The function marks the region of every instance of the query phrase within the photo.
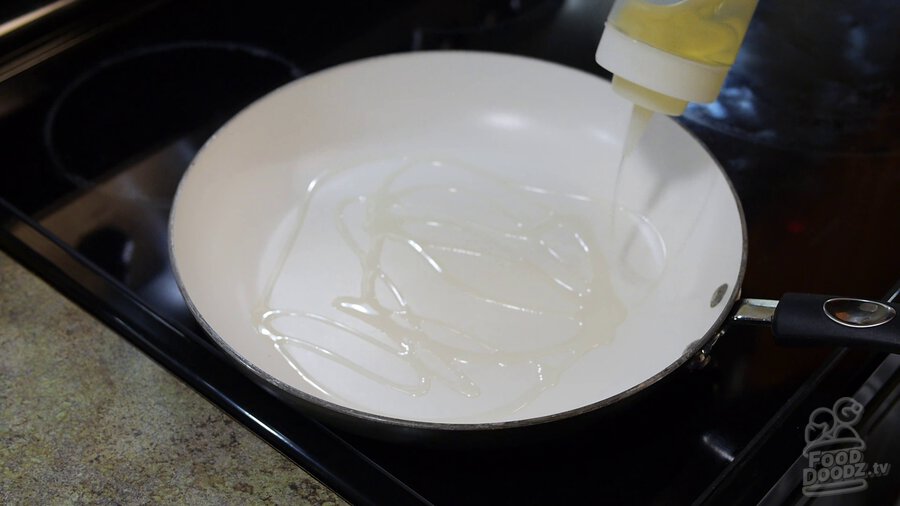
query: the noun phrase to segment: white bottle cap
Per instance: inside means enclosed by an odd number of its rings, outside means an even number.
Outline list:
[[[682,113],[688,102],[708,103],[715,101],[730,67],[726,65],[713,65],[701,63],[668,53],[628,36],[607,22],[596,53],[596,61],[614,75],[613,85],[617,92],[638,104],[665,114],[677,115]]]

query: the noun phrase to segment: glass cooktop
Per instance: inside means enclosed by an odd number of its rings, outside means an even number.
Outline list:
[[[898,367],[894,358],[862,350],[777,348],[765,328],[730,328],[714,347],[708,361],[680,369],[635,399],[573,424],[546,427],[538,434],[470,444],[442,441],[387,442],[341,430],[286,405],[242,375],[193,320],[175,284],[167,254],[167,220],[177,182],[205,139],[241,108],[280,85],[329,66],[373,55],[407,51],[462,49],[515,53],[553,61],[608,78],[592,59],[611,2],[568,0],[325,2],[310,4],[270,1],[227,3],[200,0],[144,2],[139,6],[84,0],[68,2],[0,35],[0,246],[351,502],[383,504],[552,503],[595,501],[636,504],[802,503],[802,474],[796,466],[805,444],[803,426],[812,410],[853,394],[865,403],[867,431],[889,459],[898,455],[887,420],[896,419]],[[746,214],[750,257],[743,292],[746,296],[776,298],[785,291],[829,292],[878,299],[900,278],[900,220],[896,220],[900,190],[900,60],[900,44],[889,22],[898,12],[890,2],[791,4],[762,0],[744,47],[717,103],[691,106],[680,122],[704,141],[732,179]],[[870,489],[851,497],[869,504],[887,504],[898,499],[897,480],[872,480]],[[21,13],[44,5],[24,2]],[[814,24],[831,32],[801,29]]]

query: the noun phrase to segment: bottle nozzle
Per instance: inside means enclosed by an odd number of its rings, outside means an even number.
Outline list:
[[[663,94],[628,80],[618,75],[614,75],[612,81],[612,87],[614,91],[624,98],[641,107],[660,113],[673,116],[679,116],[684,112],[688,104],[688,101]]]
[[[632,38],[608,23],[598,46],[596,57],[598,63],[614,74],[613,87],[619,94],[644,107],[662,113],[676,116],[683,113],[688,102],[708,103],[715,101],[730,66],[708,64],[690,60],[664,51]]]

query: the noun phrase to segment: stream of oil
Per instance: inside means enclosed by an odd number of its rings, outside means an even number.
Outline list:
[[[610,341],[627,312],[613,289],[602,246],[607,233],[595,222],[604,205],[586,196],[554,192],[547,188],[523,185],[510,170],[501,174],[445,157],[400,158],[373,168],[372,164],[327,171],[309,184],[296,209],[292,228],[257,303],[255,318],[258,333],[269,338],[277,351],[304,382],[331,401],[371,409],[348,400],[293,353],[295,347],[370,381],[412,397],[427,396],[437,381],[462,397],[477,398],[488,385],[478,383],[484,369],[526,368],[529,379],[503,404],[480,416],[518,412],[560,381],[560,375],[588,352]],[[334,247],[350,251],[357,265],[347,271],[360,272],[357,290],[341,294],[326,286],[308,287],[320,293],[323,302],[315,307],[281,307],[272,298],[286,265],[302,247],[300,238],[313,216],[333,218],[341,239]],[[372,362],[340,351],[328,343],[356,339],[370,353],[382,353],[402,362],[413,374],[401,379]],[[287,318],[312,322],[329,331],[328,340],[285,331]],[[380,183],[363,193],[342,182],[355,173],[373,175]]]
[[[618,213],[620,209],[620,197],[621,187],[624,183],[624,179],[623,170],[626,163],[643,136],[655,112],[634,103],[631,113],[628,124],[621,154],[614,178],[614,185],[611,216],[613,223],[618,217]]]

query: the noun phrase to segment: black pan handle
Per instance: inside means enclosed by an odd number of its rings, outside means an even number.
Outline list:
[[[815,345],[862,346],[900,354],[900,305],[884,302],[833,296],[797,293],[787,293],[778,301],[747,299],[741,301],[733,319],[738,322],[771,323],[776,342],[785,345]]]
[[[781,298],[775,310],[772,327],[776,342],[787,345],[826,344],[842,346],[865,346],[893,353],[900,353],[900,305],[862,299],[798,293],[788,293]]]

